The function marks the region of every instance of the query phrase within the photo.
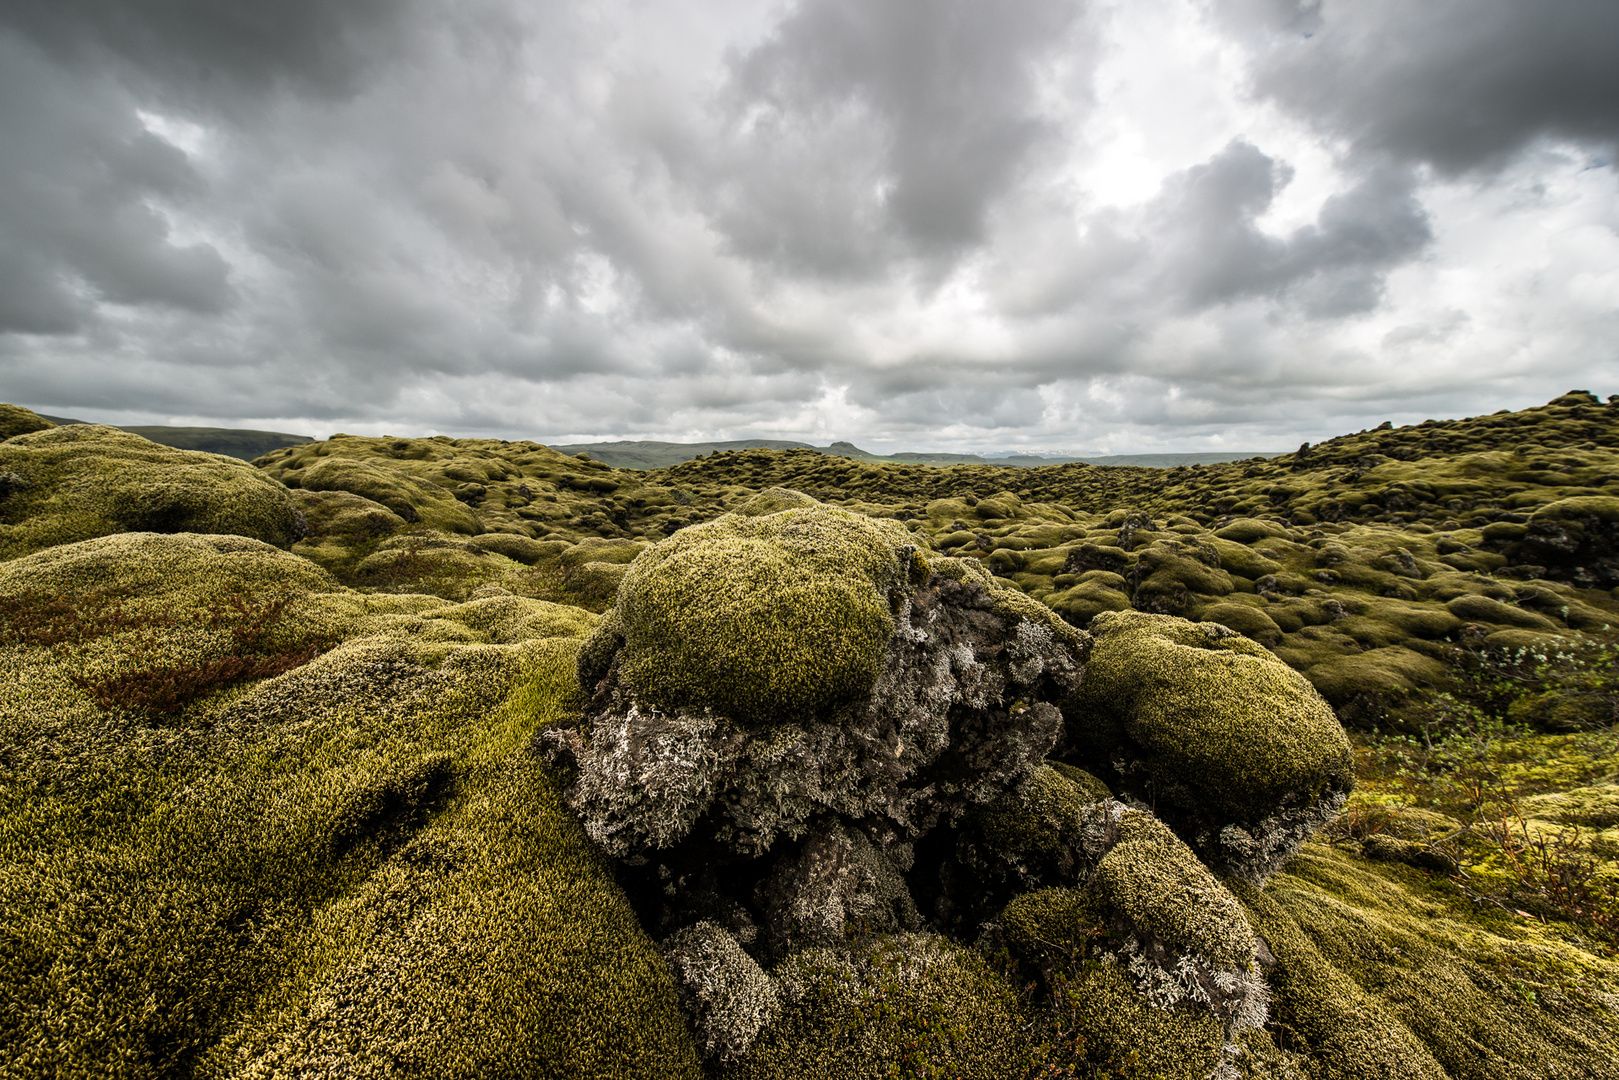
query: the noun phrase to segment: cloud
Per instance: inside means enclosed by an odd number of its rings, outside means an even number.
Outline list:
[[[1069,48],[1082,5],[1020,0],[989,6],[965,0],[805,0],[794,7],[766,40],[734,58],[725,101],[738,136],[730,151],[758,163],[756,173],[745,164],[734,173],[717,216],[736,250],[824,272],[873,266],[902,254],[955,253],[983,241],[990,208],[1019,179],[1032,152],[1059,129],[1039,111],[1038,64],[1060,46]]]
[[[1351,142],[1357,151],[1428,164],[1447,173],[1496,168],[1538,138],[1569,139],[1612,147],[1619,142],[1619,8],[1607,0],[1430,0],[1421,4],[1395,0],[1228,0],[1221,8],[1232,23],[1265,40],[1255,72],[1255,89],[1313,124]]]
[[[188,106],[229,104],[223,96],[254,98],[280,87],[327,97],[354,93],[366,73],[396,55],[403,43],[400,31],[408,22],[415,6],[407,0],[279,0],[275,3],[216,3],[209,0],[12,0],[0,8],[0,23],[74,67],[93,68],[112,60]]]
[[[1446,24],[1465,42],[1497,24],[1444,1],[1438,23],[1388,4],[1303,6],[1283,0],[1188,0],[863,0],[669,0],[292,3],[283,9],[155,1],[20,3],[0,8],[0,173],[0,373],[8,397],[59,414],[135,422],[228,423],[285,430],[567,436],[848,438],[891,449],[1283,447],[1416,410],[1433,416],[1522,404],[1619,373],[1619,183],[1569,138],[1600,142],[1600,125],[1477,71],[1483,141],[1468,157],[1399,133],[1468,118],[1456,96],[1409,100],[1388,87],[1438,86],[1461,66],[1437,35]],[[1318,64],[1326,91],[1307,85],[1303,63]],[[1541,33],[1545,56],[1574,45]]]
[[[179,308],[202,314],[219,314],[231,304],[230,267],[217,249],[207,242],[176,242],[167,211],[204,197],[206,185],[183,151],[148,132],[118,89],[103,82],[85,86],[65,79],[26,44],[0,38],[0,97],[12,104],[0,117],[0,204],[0,281],[10,283],[0,304],[0,329],[49,334],[68,333],[85,325],[94,302]]]

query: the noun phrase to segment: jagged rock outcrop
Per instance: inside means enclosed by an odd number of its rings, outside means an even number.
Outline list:
[[[592,698],[579,726],[548,728],[539,743],[554,760],[577,769],[568,797],[590,836],[613,857],[653,932],[674,934],[671,956],[689,1002],[713,1001],[715,974],[692,957],[743,952],[767,962],[880,934],[939,928],[971,941],[989,919],[1030,964],[1043,933],[1030,896],[1109,926],[1124,990],[1160,1007],[1182,1006],[1192,1027],[1214,1039],[1201,1067],[1216,1069],[1238,1032],[1261,1026],[1266,995],[1242,908],[1163,822],[1111,798],[1102,769],[1129,795],[1160,799],[1181,832],[1219,865],[1260,879],[1339,806],[1351,780],[1343,730],[1306,681],[1233,632],[1164,616],[1121,615],[1099,620],[1103,668],[1087,673],[1093,640],[968,561],[936,558],[905,527],[772,492],[755,504],[646,549],[628,569],[613,609],[580,653],[580,685]],[[714,1008],[688,1007],[709,1055],[730,1061],[747,1050],[736,1035],[713,1035]],[[1045,760],[1059,753],[1094,770]]]

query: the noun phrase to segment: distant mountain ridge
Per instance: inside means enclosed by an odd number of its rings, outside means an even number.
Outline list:
[[[614,467],[646,470],[667,467],[715,453],[754,449],[805,449],[828,455],[877,464],[908,464],[949,465],[957,464],[1000,465],[1024,468],[1073,463],[1165,468],[1196,464],[1210,464],[1279,456],[1283,451],[1244,451],[1082,456],[1047,456],[1023,454],[989,457],[979,455],[936,452],[901,452],[888,455],[873,454],[843,440],[823,447],[801,442],[781,440],[741,440],[692,443],[649,441],[623,441],[548,445],[560,452],[570,454],[586,453],[593,459]]]
[[[611,467],[646,470],[668,467],[715,453],[760,449],[805,449],[832,456],[878,464],[922,464],[943,466],[957,464],[1001,465],[1024,468],[1073,463],[1164,468],[1196,464],[1209,464],[1279,456],[1282,451],[1205,452],[1095,456],[1047,456],[1017,453],[993,456],[936,452],[900,452],[885,456],[868,452],[845,440],[822,447],[800,441],[752,439],[687,443],[633,440],[547,445],[559,452],[572,455],[584,454]],[[171,447],[222,454],[250,461],[279,448],[317,441],[309,436],[253,429],[145,425],[119,428]],[[37,414],[59,425],[84,424],[85,420]]]

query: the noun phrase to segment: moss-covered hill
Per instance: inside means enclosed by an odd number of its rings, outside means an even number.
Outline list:
[[[1354,724],[1400,710],[1415,689],[1450,686],[1448,659],[1459,643],[1528,649],[1619,623],[1611,591],[1619,582],[1619,407],[1575,391],[1541,408],[1343,436],[1280,458],[1166,470],[1076,465],[1042,467],[878,465],[801,450],[753,450],[716,454],[659,471],[620,470],[533,444],[486,440],[335,438],[275,452],[256,464],[291,488],[311,525],[297,549],[355,584],[427,587],[433,566],[471,582],[512,569],[481,554],[496,553],[567,578],[583,601],[605,594],[637,547],[735,508],[762,490],[782,486],[870,515],[899,519],[939,551],[972,557],[1082,628],[1100,611],[1134,609],[1223,623],[1261,642],[1300,671]]]
[[[244,462],[155,446],[109,428],[62,429],[12,406],[0,419],[0,1077],[1134,1077],[1619,1077],[1619,692],[1614,683],[1619,407],[1573,393],[1539,409],[1348,436],[1278,459],[1179,469],[876,465],[794,450],[721,454],[651,473],[616,469],[527,442],[336,437]],[[820,609],[858,611],[861,631],[844,666],[816,660],[836,628],[792,622]],[[692,834],[651,860],[636,845],[651,805]],[[870,537],[868,560],[834,558],[833,526]],[[810,701],[785,725],[760,699]],[[1313,687],[1355,728],[1347,742]],[[744,858],[779,832],[771,863]]]

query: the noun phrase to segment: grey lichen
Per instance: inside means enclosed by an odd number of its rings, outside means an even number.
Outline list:
[[[774,982],[726,929],[704,920],[679,930],[661,945],[681,1005],[703,1058],[730,1062],[746,1053],[762,1029],[778,1015],[781,1006]]]

